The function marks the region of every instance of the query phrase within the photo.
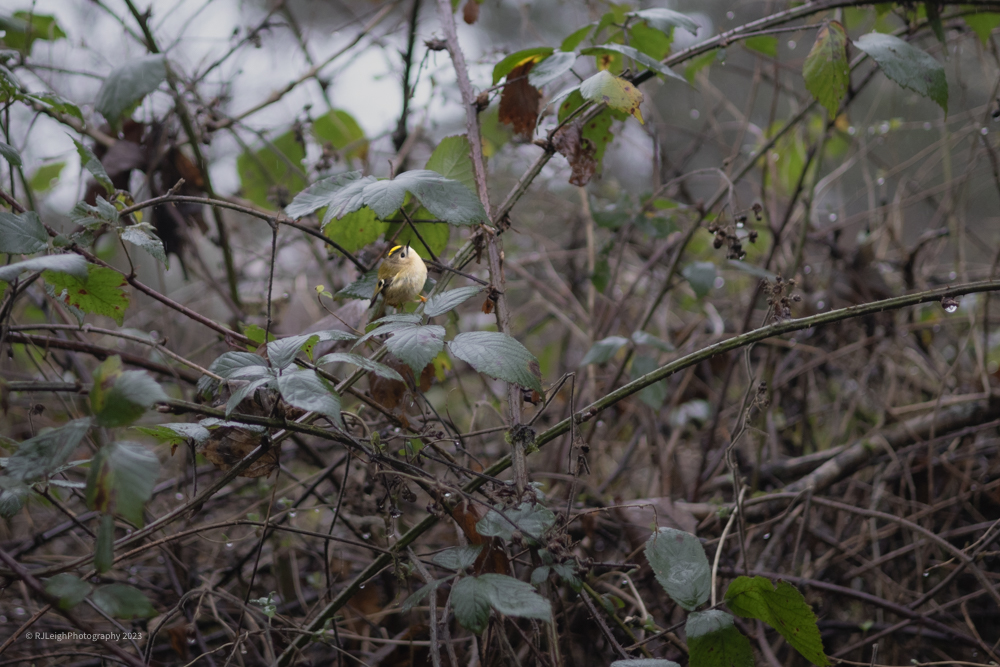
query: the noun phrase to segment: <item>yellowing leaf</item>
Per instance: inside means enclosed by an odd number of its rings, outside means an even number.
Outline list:
[[[580,92],[584,99],[607,104],[610,108],[633,115],[640,123],[644,123],[639,106],[643,99],[643,94],[631,83],[622,78],[616,77],[606,71],[601,71],[583,82],[580,87]]]

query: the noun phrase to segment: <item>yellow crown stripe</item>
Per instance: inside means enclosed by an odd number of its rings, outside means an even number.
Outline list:
[[[403,247],[402,245],[397,245],[390,250],[388,254],[391,257],[395,252]]]

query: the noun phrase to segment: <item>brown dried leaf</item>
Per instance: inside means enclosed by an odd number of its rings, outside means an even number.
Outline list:
[[[480,506],[463,501],[452,509],[452,516],[463,532],[471,545],[483,544],[485,546],[475,561],[474,570],[477,574],[488,573],[509,574],[509,561],[501,540],[495,537],[485,537],[478,533],[476,525],[486,514],[486,510]]]
[[[478,0],[467,0],[463,9],[463,20],[470,25],[475,24],[479,17],[480,11],[480,6]]]
[[[534,131],[537,118],[541,93],[528,82],[528,74],[536,62],[532,60],[513,69],[507,76],[508,83],[504,86],[499,107],[499,120],[503,123],[513,126],[514,132],[521,135],[526,139],[530,139]]]
[[[596,150],[591,141],[582,135],[582,127],[579,123],[575,122],[562,128],[554,135],[553,142],[556,150],[568,160],[572,168],[572,173],[568,183],[582,187],[586,185],[593,176],[597,169]]]
[[[188,646],[188,639],[194,636],[193,628],[186,622],[182,621],[168,628],[167,628],[170,644],[173,649],[182,660],[187,660],[189,655]]]
[[[264,434],[237,427],[224,426],[214,429],[199,452],[222,471],[229,470],[259,445],[263,439]],[[278,466],[278,450],[273,448],[266,452],[238,476],[250,478],[265,477],[271,474]],[[255,400],[246,399],[237,407],[237,412],[261,416],[267,416],[268,411]]]

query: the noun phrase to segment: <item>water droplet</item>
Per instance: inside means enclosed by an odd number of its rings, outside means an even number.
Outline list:
[[[297,512],[293,510],[289,512],[289,516],[292,518],[294,518],[297,514]]]
[[[183,500],[184,498],[184,494],[180,492],[179,492],[175,494],[175,499],[179,501]]]
[[[812,272],[812,270],[810,265],[805,265],[803,268],[803,272],[808,275]]]
[[[453,495],[452,494],[451,492],[447,492],[444,494],[444,498],[449,498]]]
[[[794,50],[796,47],[796,42],[793,40],[789,40],[787,43],[789,50]]]
[[[837,218],[837,214],[835,213],[830,213],[828,216],[828,220],[831,222],[836,222]]]
[[[953,271],[952,270],[949,274],[949,280],[953,280],[952,281],[957,279],[957,272]]]
[[[849,126],[847,132],[850,136],[854,136],[856,134],[857,130],[854,126]]]
[[[765,533],[763,537],[764,540],[769,540],[771,536],[771,534],[769,533]]]
[[[696,120],[700,117],[700,113],[698,109],[691,109],[689,113],[691,119]]]
[[[598,420],[597,424],[595,425],[599,428],[604,426],[604,424],[603,420]]]
[[[721,276],[717,276],[713,283],[714,288],[721,289],[725,284],[725,279]]]
[[[399,509],[394,507],[390,511],[390,516],[395,519],[395,518],[399,518],[402,514],[402,513]]]
[[[987,127],[982,127],[980,130],[980,134],[984,136],[988,134],[989,131]]]
[[[366,540],[370,539],[371,535],[370,533],[363,533],[361,537],[362,537],[362,539]]]
[[[889,123],[887,122],[882,122],[879,127],[879,133],[884,134],[888,133],[891,127]]]
[[[957,311],[959,307],[959,303],[953,298],[949,297],[946,297],[941,300],[941,304],[944,310],[949,313],[953,313]]]
[[[744,222],[740,221],[741,222],[737,222],[736,227],[741,229],[744,228],[745,224]]]
[[[234,546],[235,545],[231,542],[227,542],[225,546],[227,550],[228,549],[232,549]]]
[[[624,586],[623,587],[628,585],[628,580],[626,579],[622,579],[620,586]]]
[[[726,15],[729,20],[733,20],[735,17],[735,13],[732,11],[728,11],[726,14]]]
[[[193,645],[197,642],[196,641],[195,637],[190,637],[186,640],[189,645]]]
[[[16,616],[21,616],[25,614],[25,610],[20,607],[16,607],[18,608],[15,608],[14,612]]]
[[[825,303],[825,302],[821,300],[817,302],[817,308],[820,310],[824,309],[826,304]]]
[[[959,306],[955,305],[950,305],[945,307],[945,310],[950,313],[956,312]]]
[[[885,180],[883,177],[879,177],[876,182],[880,186],[885,184]]]
[[[318,508],[317,508],[313,510],[314,512],[314,513],[318,514],[322,511]]]
[[[241,647],[241,649],[240,651],[242,655],[246,655],[247,654],[247,650],[245,647]]]
[[[924,122],[923,125],[923,130],[928,131],[932,129],[932,123],[930,122]]]
[[[364,589],[366,585],[365,583],[361,583],[359,587],[360,589]]]

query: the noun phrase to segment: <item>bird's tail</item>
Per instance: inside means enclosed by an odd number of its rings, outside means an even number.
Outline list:
[[[368,322],[373,322],[378,319],[379,319],[385,315],[386,307],[386,303],[383,295],[383,298],[378,300],[376,303],[375,308]]]

